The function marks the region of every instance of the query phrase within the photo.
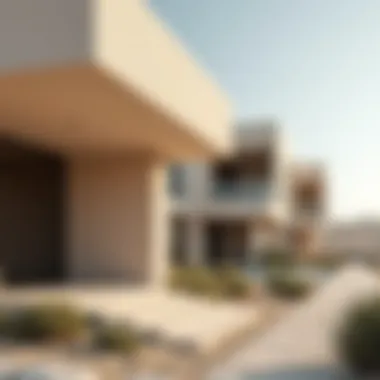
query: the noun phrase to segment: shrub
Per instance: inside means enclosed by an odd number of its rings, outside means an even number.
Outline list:
[[[268,268],[286,268],[291,267],[296,264],[296,259],[294,254],[290,252],[286,251],[278,250],[270,250],[261,254],[260,260],[260,264]]]
[[[188,280],[188,269],[182,268],[176,268],[171,271],[169,280],[169,284],[170,288],[177,290],[183,290],[183,288],[187,286],[186,285]]]
[[[199,268],[182,268],[173,271],[170,281],[170,284],[173,289],[178,290],[197,295],[202,295],[214,298],[223,298],[230,299],[245,298],[252,294],[253,287],[250,280],[239,270],[229,267],[222,267],[217,269]]]
[[[45,304],[47,305],[27,306],[15,312],[8,326],[8,334],[12,337],[21,340],[36,342],[43,341],[68,342],[79,338],[85,330],[85,319],[83,314],[73,307],[66,305],[61,305]]]
[[[225,298],[233,299],[246,298],[252,295],[253,287],[251,282],[241,271],[231,268],[220,268],[217,273],[220,289],[221,296]]]
[[[185,269],[178,269],[173,272],[171,279],[171,287],[174,289],[183,291],[188,293],[200,295],[217,296],[220,291],[220,287],[217,278],[213,272],[205,268],[187,268]]]
[[[268,274],[267,283],[267,287],[270,293],[284,299],[297,299],[302,298],[309,294],[312,288],[312,284],[301,276],[296,274],[294,271],[285,270],[283,271],[273,271]]]
[[[95,332],[94,341],[95,348],[103,351],[107,351],[115,353],[126,354],[130,354],[134,352],[139,348],[140,344],[140,340],[138,334],[131,328],[127,326],[123,325],[106,325],[103,326]]]
[[[352,370],[363,375],[380,375],[380,363],[379,359],[380,345],[380,296],[372,299],[367,299],[358,303],[348,312],[338,330],[337,343],[339,354],[344,363]]]

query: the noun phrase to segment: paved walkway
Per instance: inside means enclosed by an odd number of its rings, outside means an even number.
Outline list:
[[[298,307],[289,315],[275,326],[265,335],[257,341],[254,340],[212,373],[207,379],[212,380],[326,380],[347,379],[347,375],[340,372],[335,362],[333,336],[336,327],[345,311],[349,307],[360,298],[380,290],[378,278],[372,272],[361,267],[352,266],[344,269],[331,280],[316,294],[304,304]]]

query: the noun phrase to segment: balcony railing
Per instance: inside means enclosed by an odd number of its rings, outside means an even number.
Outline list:
[[[219,181],[214,184],[213,189],[212,195],[218,199],[235,200],[244,200],[263,201],[267,199],[270,191],[270,187],[268,183],[262,182],[251,181],[237,182]]]

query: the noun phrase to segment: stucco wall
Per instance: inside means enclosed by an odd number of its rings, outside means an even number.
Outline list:
[[[23,0],[2,0],[0,4],[0,70],[5,72],[34,67],[55,65],[83,61],[87,59],[91,50],[91,16],[88,7],[91,0],[35,0],[31,1]]]
[[[232,135],[231,126],[233,121],[232,108],[228,99],[215,81],[211,79],[209,74],[203,70],[187,51],[184,45],[144,2],[119,0],[94,0],[95,5],[94,52],[96,60],[132,85],[136,89],[148,100],[159,106],[164,112],[168,112],[177,119],[182,127],[191,131],[195,137],[203,139],[217,151],[226,151],[230,149]]]
[[[189,141],[194,140],[210,155],[227,150],[230,146],[230,126],[232,119],[232,109],[228,100],[218,86],[210,78],[166,27],[144,2],[135,0],[2,0],[0,4],[0,75],[17,74],[36,68],[41,69],[66,67],[85,67],[91,69],[94,65],[121,85],[117,90],[126,90],[134,96],[155,109],[157,113],[172,123],[166,127],[186,136]],[[62,98],[69,96],[62,93]]]
[[[164,170],[151,159],[138,157],[110,158],[98,157],[100,158],[79,158],[71,160],[68,169],[67,210],[68,260],[69,274],[75,279],[136,281],[158,283],[164,278],[167,262],[167,233],[168,229],[164,185]]]

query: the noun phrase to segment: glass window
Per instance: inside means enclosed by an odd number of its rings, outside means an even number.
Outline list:
[[[170,168],[169,177],[169,181],[170,193],[177,196],[183,196],[186,190],[185,187],[185,172],[183,167],[179,165],[174,165]]]

